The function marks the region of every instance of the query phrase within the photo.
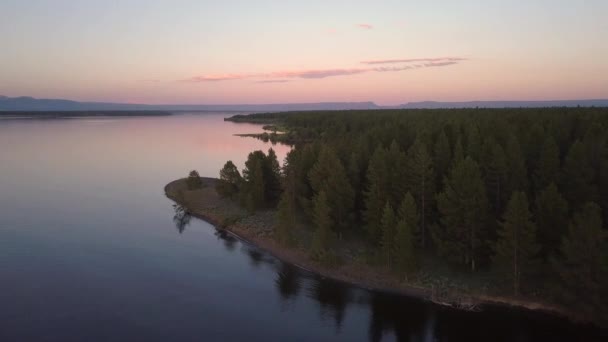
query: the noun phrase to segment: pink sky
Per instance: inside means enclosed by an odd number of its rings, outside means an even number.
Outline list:
[[[311,1],[303,3],[262,0],[257,2],[228,1],[222,4],[185,0],[176,3],[136,0],[126,1],[114,6],[96,1],[40,1],[33,3],[11,0],[0,3],[0,30],[3,49],[0,55],[0,94],[10,96],[26,95],[42,98],[65,98],[77,100],[146,103],[230,104],[341,101],[374,101],[379,104],[396,104],[412,101],[520,100],[608,98],[608,22],[600,13],[608,13],[608,2],[597,0],[575,3],[568,1],[459,2],[441,5],[406,1]]]

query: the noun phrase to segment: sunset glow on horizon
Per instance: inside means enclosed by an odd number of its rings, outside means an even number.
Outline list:
[[[374,101],[382,105],[393,105],[411,101],[544,100],[608,98],[608,19],[608,2],[599,0],[575,2],[566,0],[426,2],[402,1],[223,1],[150,1],[138,0],[117,2],[50,0],[31,2],[9,0],[0,2],[0,95],[92,101],[162,104],[210,104]]]

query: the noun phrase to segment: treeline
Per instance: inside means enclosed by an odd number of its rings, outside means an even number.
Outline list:
[[[605,225],[608,217],[608,108],[553,108],[549,109],[491,109],[359,111],[252,114],[254,122],[270,119],[287,128],[291,139],[297,142],[280,169],[272,149],[267,155],[259,150],[250,154],[242,177],[230,161],[224,168],[218,190],[226,196],[237,196],[250,209],[279,206],[277,236],[287,243],[293,239],[292,228],[297,220],[311,223],[314,229],[311,253],[317,260],[331,262],[338,257],[331,251],[335,241],[346,234],[367,240],[371,250],[385,266],[406,277],[416,273],[421,257],[436,256],[455,268],[492,273],[499,284],[507,284],[509,293],[537,296],[562,303],[591,319],[608,318],[608,244]]]

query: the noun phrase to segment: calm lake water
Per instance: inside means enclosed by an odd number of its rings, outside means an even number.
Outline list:
[[[162,193],[165,184],[196,169],[204,176],[216,176],[226,160],[231,158],[241,169],[248,152],[257,149],[267,150],[270,145],[254,139],[236,137],[232,134],[259,132],[260,126],[223,122],[224,114],[183,114],[167,117],[0,120],[0,341],[403,341],[591,341],[605,339],[595,330],[542,314],[491,307],[481,312],[459,312],[415,299],[368,291],[318,277],[285,264],[256,248],[215,230],[209,223],[193,218],[183,231],[174,224],[172,202]],[[283,158],[289,148],[275,145],[279,158]]]

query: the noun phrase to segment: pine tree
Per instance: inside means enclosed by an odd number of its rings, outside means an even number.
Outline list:
[[[540,255],[543,260],[548,261],[549,257],[557,255],[560,246],[561,240],[565,233],[568,225],[568,203],[560,194],[556,185],[551,183],[537,195],[536,201],[535,216],[538,230],[537,233],[537,239],[540,246]]]
[[[258,209],[265,205],[265,184],[263,174],[262,160],[257,159],[253,167],[253,170],[249,176],[250,177],[247,195],[247,201],[246,206],[249,212],[252,213]]]
[[[313,198],[313,219],[315,227],[315,230],[313,234],[311,249],[312,257],[316,260],[323,262],[330,262],[332,257],[331,249],[331,244],[333,240],[333,233],[332,228],[334,224],[332,221],[330,214],[330,210],[325,192],[323,190]]]
[[[414,234],[419,221],[417,212],[418,212],[414,198],[410,193],[407,193],[398,212],[398,221],[396,231],[394,246],[394,252],[397,269],[399,273],[405,275],[406,279],[416,268],[416,259],[414,247],[415,243]]]
[[[278,205],[278,221],[275,228],[275,234],[280,242],[288,245],[294,242],[293,230],[296,224],[296,208],[297,204],[295,170],[287,168],[284,182],[284,190]]]
[[[354,192],[350,183],[345,169],[333,150],[329,149],[323,149],[320,154],[319,158],[311,170],[309,176],[313,190],[317,193],[324,191],[326,194],[331,216],[341,237],[342,232],[351,226],[354,218]]]
[[[508,180],[507,193],[511,193],[515,191],[526,191],[528,186],[528,181],[527,170],[523,153],[519,141],[515,135],[511,135],[507,143],[505,154],[507,158],[508,174]]]
[[[480,133],[479,128],[475,122],[469,122],[466,126],[467,141],[466,154],[479,163],[481,156],[481,148],[482,146]]]
[[[555,141],[551,136],[547,136],[542,146],[536,169],[534,175],[535,186],[537,190],[545,189],[550,183],[557,183],[560,169],[560,156],[559,149]]]
[[[390,185],[388,181],[389,179],[389,171],[386,164],[386,152],[380,145],[375,151],[370,161],[367,174],[367,189],[364,194],[365,202],[364,200],[365,208],[363,215],[368,233],[371,239],[375,242],[379,241],[381,234],[381,228],[380,223],[383,209],[386,202],[389,198],[387,189]]]
[[[394,211],[391,206],[389,202],[387,201],[384,207],[383,213],[381,221],[382,233],[381,245],[382,253],[386,262],[387,267],[391,268],[392,264],[393,254],[394,250],[395,230],[396,220]]]
[[[484,178],[488,192],[489,201],[491,202],[497,217],[502,213],[504,200],[507,175],[507,163],[505,153],[501,146],[492,139],[488,139],[484,144],[482,157]]]
[[[276,154],[272,148],[270,148],[266,157],[264,160],[263,170],[264,168],[265,195],[265,199],[267,203],[272,204],[276,204],[276,203],[280,197],[281,191],[281,171],[279,163]]]
[[[444,191],[437,196],[437,203],[441,218],[442,229],[435,237],[441,254],[450,259],[470,266],[471,270],[475,272],[481,250],[484,246],[486,233],[484,230],[488,214],[488,206],[485,189],[477,163],[472,158],[468,157],[454,165],[449,177],[445,179]]]
[[[196,170],[192,170],[189,174],[188,178],[187,179],[187,186],[189,190],[197,190],[202,188],[203,184],[203,182],[199,174]]]
[[[534,256],[536,255],[538,248],[535,241],[535,234],[536,228],[531,220],[528,201],[524,192],[518,191],[513,193],[507,207],[501,224],[501,228],[498,232],[498,240],[495,249],[496,253],[493,259],[495,268],[500,272],[505,279],[510,281],[513,285],[514,296],[520,294],[521,285],[525,283],[529,276],[533,263]]]
[[[403,220],[408,224],[409,228],[413,230],[413,233],[417,231],[420,220],[419,219],[418,211],[416,203],[412,194],[408,192],[405,196],[398,210],[398,220]]]
[[[424,249],[426,245],[426,224],[427,218],[430,212],[431,198],[435,188],[433,179],[434,172],[432,166],[432,160],[427,151],[426,145],[422,141],[417,139],[408,152],[409,166],[409,175],[412,192],[415,196],[420,212],[420,233],[421,245]]]
[[[595,201],[599,197],[597,193],[597,187],[593,185],[594,171],[587,157],[585,146],[580,141],[576,141],[572,145],[569,150],[564,161],[562,176],[562,182],[565,196],[571,206],[575,207],[588,201]]]
[[[451,163],[452,154],[449,142],[444,130],[441,129],[434,146],[433,152],[434,156],[434,167],[436,174],[436,184],[439,184],[446,175]]]
[[[405,153],[400,148],[396,141],[393,140],[385,156],[385,162],[389,177],[388,182],[385,182],[386,189],[389,197],[388,198],[392,206],[396,206],[401,200],[404,192],[412,185],[409,179],[403,176],[407,169],[407,158]]]
[[[243,180],[236,166],[230,160],[225,163],[224,167],[220,171],[220,175],[219,179],[216,184],[216,190],[221,197],[225,197],[232,198],[238,193],[241,186]]]
[[[602,228],[601,210],[597,204],[588,202],[576,213],[561,244],[561,257],[555,258],[552,263],[554,268],[561,279],[559,286],[559,296],[563,303],[576,310],[587,318],[593,320],[608,319],[607,305],[608,301],[602,294],[606,294],[608,271],[608,246],[606,232]]]

